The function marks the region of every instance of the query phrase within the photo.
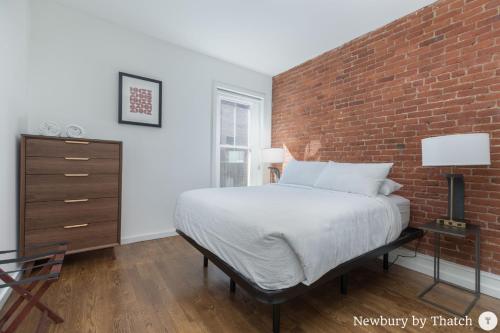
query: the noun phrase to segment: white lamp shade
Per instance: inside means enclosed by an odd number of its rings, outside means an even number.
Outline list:
[[[490,141],[488,133],[474,133],[470,134],[458,134],[427,138],[422,140],[422,166],[466,166],[487,165],[491,165],[490,156]]]
[[[265,163],[282,163],[284,160],[284,149],[282,148],[264,148],[262,152],[262,161]]]

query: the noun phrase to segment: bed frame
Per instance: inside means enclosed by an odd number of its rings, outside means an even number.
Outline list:
[[[178,229],[177,233],[189,242],[194,247],[204,255],[203,259],[204,267],[208,267],[208,259],[230,277],[230,292],[234,294],[237,284],[260,302],[273,305],[273,333],[280,333],[280,304],[284,303],[290,300],[330,281],[339,276],[341,277],[341,293],[346,295],[348,279],[347,273],[356,267],[360,266],[366,261],[383,255],[383,268],[386,272],[389,267],[388,252],[393,250],[411,241],[423,236],[423,231],[412,227],[407,227],[396,240],[357,257],[338,266],[328,272],[315,282],[308,286],[301,283],[288,288],[276,290],[267,290],[260,287],[246,278],[216,255],[198,244],[191,238]]]

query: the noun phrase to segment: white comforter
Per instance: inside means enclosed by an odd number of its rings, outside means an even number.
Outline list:
[[[401,234],[401,217],[396,205],[384,196],[373,198],[360,195],[317,189],[276,185],[267,185],[254,187],[201,189],[185,192],[179,197],[175,213],[176,228],[193,238],[197,243],[214,253],[246,277],[264,289],[278,289],[290,287],[301,282],[308,285],[314,282],[327,272],[342,263],[394,240]]]

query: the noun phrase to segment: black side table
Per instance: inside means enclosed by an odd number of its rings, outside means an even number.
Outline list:
[[[463,229],[439,224],[434,221],[423,225],[421,229],[425,231],[433,232],[435,240],[434,245],[434,283],[431,285],[418,295],[421,300],[458,316],[465,317],[472,309],[480,297],[480,228],[476,225],[467,224],[467,228]],[[440,279],[440,243],[441,235],[453,236],[454,237],[464,238],[470,235],[475,235],[475,289],[472,290]],[[442,305],[436,303],[425,299],[424,296],[436,286],[441,283],[448,285],[460,290],[465,291],[474,295],[474,298],[467,307],[463,313],[459,313]]]

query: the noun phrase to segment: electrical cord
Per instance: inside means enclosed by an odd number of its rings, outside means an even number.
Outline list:
[[[394,260],[389,264],[389,267],[391,267],[396,263],[399,258],[416,258],[418,249],[420,245],[421,241],[427,233],[427,231],[425,231],[422,237],[418,239],[414,249],[414,254],[412,255],[400,255],[398,254]]]

